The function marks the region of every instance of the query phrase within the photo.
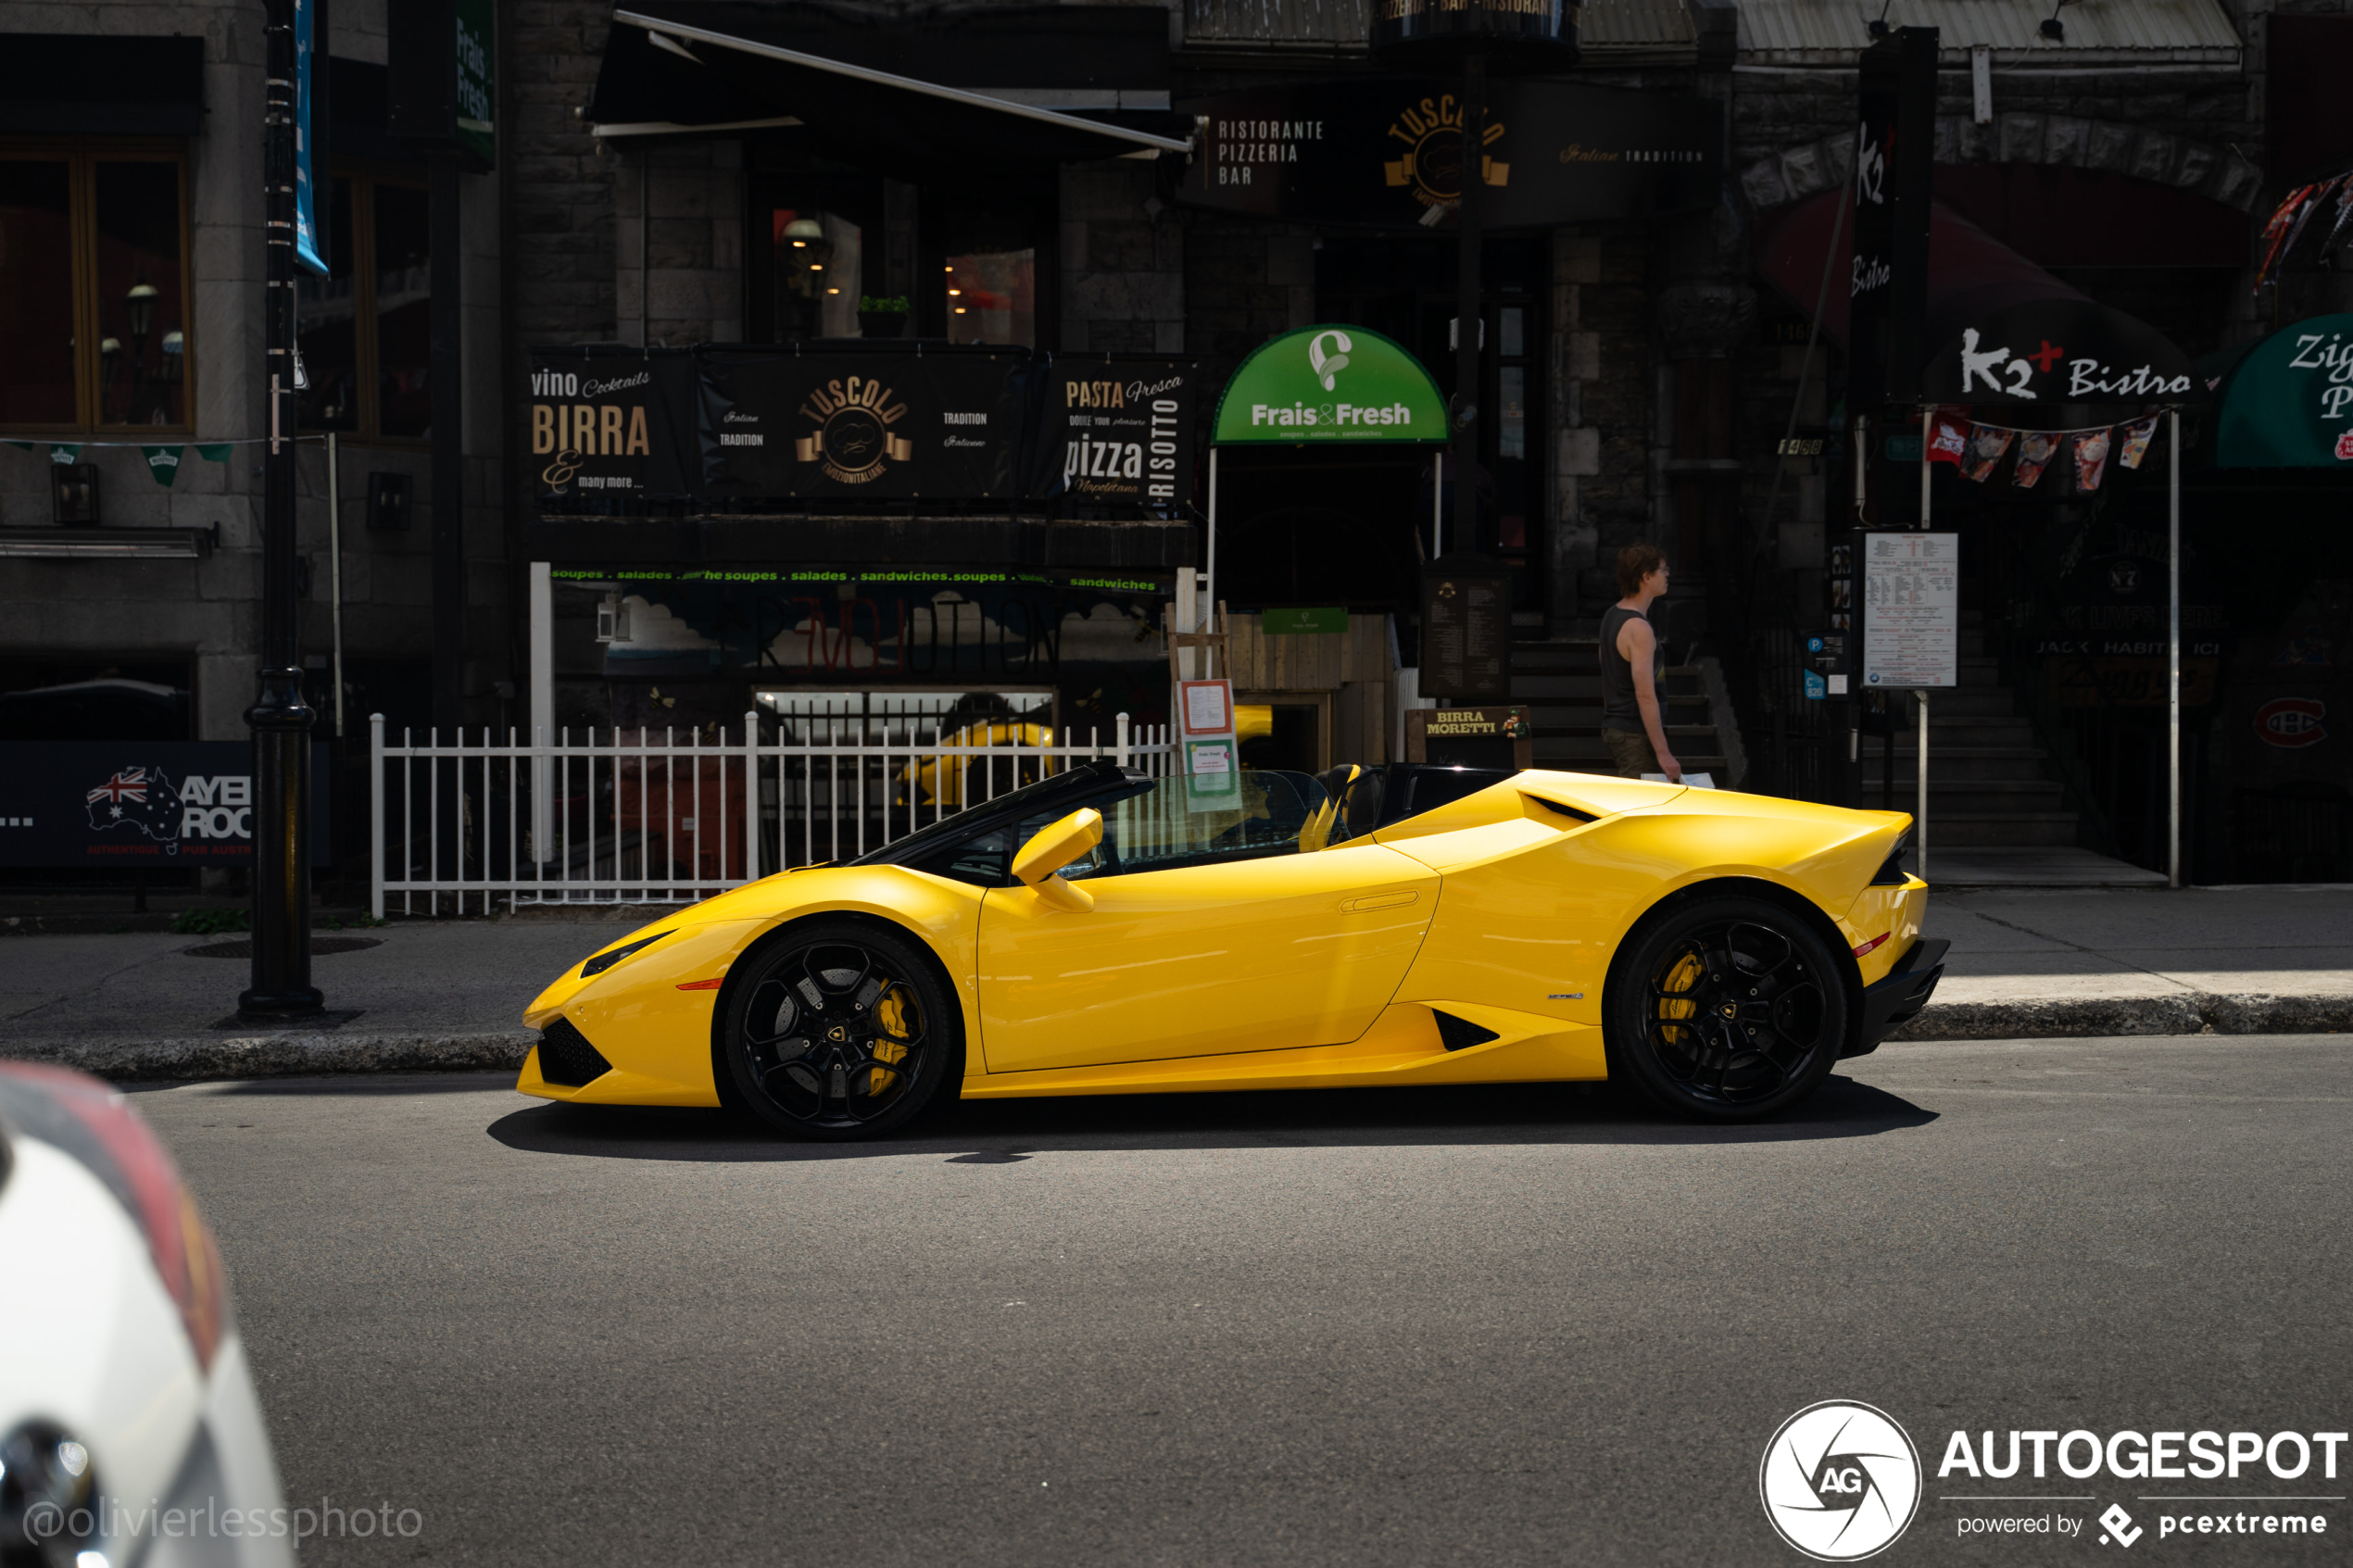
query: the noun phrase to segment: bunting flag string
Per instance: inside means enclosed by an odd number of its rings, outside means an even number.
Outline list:
[[[168,488],[174,484],[184,453],[192,446],[200,459],[226,465],[235,446],[267,444],[268,437],[253,437],[217,442],[189,443],[161,445],[126,441],[60,442],[46,443],[11,439],[6,444],[27,452],[45,451],[49,461],[59,466],[79,463],[82,452],[94,448],[132,448],[139,452],[156,483]],[[292,437],[297,443],[325,441],[323,433]]]
[[[2083,494],[2099,490],[2111,460],[2125,470],[2139,470],[2153,439],[2160,416],[2154,414],[2120,424],[2060,430],[2028,430],[1969,420],[1962,410],[1939,409],[1932,418],[1926,460],[1951,463],[1966,479],[1982,483],[1989,480],[2015,444],[2019,451],[2012,470],[2013,486],[2034,489],[2052,462],[2065,450],[2072,458],[2075,491]]]

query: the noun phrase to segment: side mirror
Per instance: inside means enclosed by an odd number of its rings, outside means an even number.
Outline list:
[[[1093,909],[1093,895],[1056,873],[1088,854],[1101,842],[1103,819],[1098,810],[1083,809],[1046,826],[1026,842],[1015,856],[1012,867],[1013,875],[1051,907],[1079,913]]]

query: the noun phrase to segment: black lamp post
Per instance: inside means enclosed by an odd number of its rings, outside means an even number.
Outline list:
[[[264,140],[267,258],[265,295],[267,427],[263,499],[263,624],[258,700],[245,714],[254,737],[256,783],[252,985],[239,997],[239,1012],[271,1018],[317,1012],[324,1001],[309,976],[309,737],[315,716],[303,697],[295,589],[295,453],[299,405],[294,389],[296,151],[295,124],[296,66],[293,0],[267,0],[266,23],[268,95]]]

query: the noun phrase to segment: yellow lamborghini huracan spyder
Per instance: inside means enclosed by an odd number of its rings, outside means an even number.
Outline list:
[[[1807,1097],[1839,1059],[1866,1053],[1930,999],[1947,943],[1919,939],[1927,884],[1903,869],[1908,817],[1590,775],[1416,766],[1244,773],[1240,805],[1205,810],[1182,786],[1104,761],[1082,764],[937,822],[855,860],[779,873],[654,922],[562,975],[525,1012],[541,1035],[517,1083],[522,1093],[585,1104],[743,1107],[796,1136],[836,1140],[887,1132],[942,1098],[1221,1089],[1625,1079],[1664,1110],[1718,1122],[1764,1117]]]

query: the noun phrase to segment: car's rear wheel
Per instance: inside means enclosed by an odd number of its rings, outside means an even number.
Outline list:
[[[1762,1118],[1803,1099],[1822,1084],[1838,1056],[1848,1024],[1848,1000],[1836,953],[1805,921],[1772,901],[1719,894],[1695,898],[1640,931],[1614,971],[1608,999],[1607,1041],[1613,1076],[1624,1076],[1664,1110],[1702,1120],[1731,1122]]]
[[[910,941],[854,922],[819,922],[794,928],[750,958],[749,972],[736,978],[723,1026],[722,1049],[729,1073],[747,1106],[771,1125],[797,1136],[826,1141],[872,1136],[905,1123],[936,1098],[951,1067],[961,1063],[962,1022],[954,999],[925,956]]]

